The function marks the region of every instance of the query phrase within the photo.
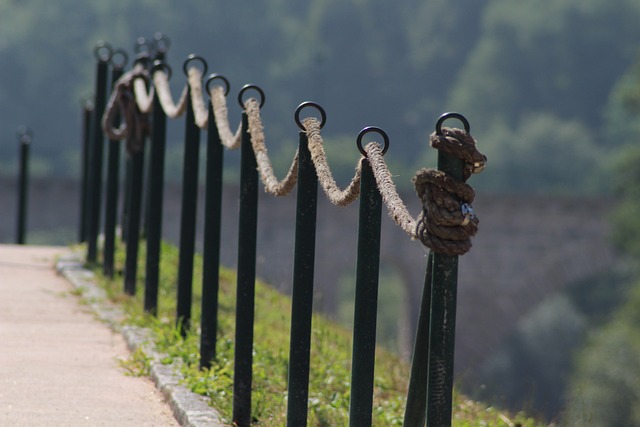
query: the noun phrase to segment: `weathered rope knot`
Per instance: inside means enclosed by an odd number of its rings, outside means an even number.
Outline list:
[[[134,90],[134,82],[138,79],[148,79],[148,73],[142,67],[137,67],[129,72],[122,75],[115,84],[115,88],[106,107],[102,123],[103,130],[110,139],[115,140],[127,139],[127,149],[130,153],[139,151],[142,149],[144,138],[150,133],[150,126],[148,114],[140,111],[136,98]],[[116,128],[114,123],[119,114],[121,121],[120,125]]]
[[[459,158],[464,161],[463,180],[460,181],[442,171],[431,169],[421,169],[413,179],[415,189],[422,202],[423,207],[416,223],[416,235],[421,242],[435,252],[451,255],[463,255],[471,249],[471,237],[477,233],[479,221],[472,207],[475,196],[475,190],[465,182],[474,173],[478,173],[483,170],[486,163],[486,157],[477,150],[475,140],[466,132],[458,129],[444,128],[441,134],[433,133],[430,138],[431,146]]]

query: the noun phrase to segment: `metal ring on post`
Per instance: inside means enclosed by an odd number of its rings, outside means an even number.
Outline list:
[[[162,61],[158,60],[154,61],[153,66],[151,70],[152,77],[154,73],[161,70],[165,72],[167,75],[167,79],[170,80],[172,76],[172,70],[170,66],[166,63]]]
[[[300,129],[304,131],[306,130],[303,125],[300,119],[300,114],[302,110],[306,107],[313,107],[319,111],[321,116],[320,128],[323,128],[326,122],[326,113],[324,109],[318,104],[310,101],[307,101],[300,104],[295,111],[294,116],[295,121],[297,125]]]
[[[83,108],[87,110],[93,110],[94,108],[94,101],[92,96],[86,96],[82,98],[80,102],[82,107]]]
[[[169,49],[171,45],[171,40],[164,34],[160,32],[156,32],[154,35],[154,45],[156,50],[161,53],[166,53]]]
[[[240,91],[238,97],[238,101],[241,107],[244,108],[243,97],[244,94],[247,90],[252,89],[256,90],[259,93],[260,97],[260,101],[259,105],[261,109],[262,108],[265,102],[265,95],[262,89],[258,86],[254,84],[246,84]]]
[[[384,141],[384,145],[382,151],[382,156],[386,153],[389,147],[389,138],[385,131],[379,127],[373,126],[363,128],[358,135],[357,140],[357,146],[359,150],[363,156],[367,157],[367,154],[362,145],[362,140],[364,136],[368,133],[375,132],[381,135]]]
[[[110,44],[106,43],[107,42],[99,41],[94,49],[94,55],[97,60],[101,62],[105,62],[105,63],[110,61],[113,54],[113,49]]]
[[[112,54],[110,60],[111,63],[113,68],[119,70],[123,70],[126,66],[128,62],[128,55],[125,50],[121,49],[116,49]],[[121,61],[114,60],[118,55],[122,57]]]
[[[32,129],[27,126],[20,126],[17,131],[17,135],[20,143],[23,144],[28,144],[32,141],[33,137],[33,133]]]
[[[134,52],[139,55],[141,54],[145,54],[150,55],[150,54],[153,49],[153,47],[152,42],[150,42],[144,37],[139,37],[136,39],[136,43],[134,46]]]
[[[221,80],[224,82],[225,86],[225,90],[224,94],[226,98],[230,90],[230,85],[228,79],[222,75],[214,73],[209,75],[206,81],[205,87],[208,94],[209,93],[211,92],[210,85],[214,80]]]
[[[436,124],[436,135],[442,135],[442,125],[445,120],[452,118],[458,119],[462,122],[464,126],[465,132],[470,133],[470,126],[468,120],[462,114],[454,112],[449,112],[440,116]]]
[[[202,65],[203,70],[202,71],[202,75],[206,74],[208,69],[208,65],[205,59],[198,55],[192,54],[190,54],[185,61],[183,65],[183,70],[185,75],[188,75],[189,64],[194,61],[199,61]]]

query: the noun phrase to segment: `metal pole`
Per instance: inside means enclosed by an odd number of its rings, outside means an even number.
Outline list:
[[[198,178],[200,131],[195,122],[194,112],[191,100],[192,95],[190,87],[187,94],[187,104],[185,128],[185,141],[183,171],[183,186],[179,251],[177,302],[177,321],[181,334],[185,336],[190,327],[192,298],[193,274],[193,266],[195,247]],[[184,64],[184,70],[186,75],[189,62],[196,60],[201,61],[206,71],[206,62],[200,57],[191,55]]]
[[[88,101],[83,104],[82,125],[82,133],[81,150],[82,154],[81,173],[81,181],[80,218],[78,240],[81,243],[87,241],[88,229],[88,221],[89,209],[88,205],[89,195],[90,155],[90,132],[91,118],[94,106]]]
[[[131,156],[125,156],[125,169],[124,192],[124,200],[122,208],[121,225],[121,241],[125,243],[127,242],[128,233],[129,213],[130,212],[131,188],[132,183],[131,174],[132,167],[131,162]]]
[[[120,154],[120,141],[116,140],[110,140],[108,146],[107,169],[106,195],[105,208],[104,242],[103,265],[103,272],[106,277],[112,278],[114,274],[115,231],[116,227],[119,186]],[[127,54],[122,50],[115,50],[111,58],[112,70],[112,91],[118,79],[122,76],[127,60]],[[113,61],[116,54],[120,54],[124,60],[118,63]],[[118,118],[115,126],[119,124],[120,118]]]
[[[131,184],[129,204],[130,208],[127,227],[128,231],[128,237],[126,245],[126,254],[124,274],[124,292],[129,295],[135,295],[136,291],[136,287],[138,263],[138,253],[140,236],[141,210],[144,169],[144,138],[138,150],[129,153],[129,159],[131,167]]]
[[[239,427],[251,427],[251,394],[253,350],[253,330],[255,302],[256,252],[258,196],[258,175],[256,158],[252,148],[250,136],[248,132],[248,118],[246,112],[242,116],[241,175],[240,190],[239,223],[238,261],[237,272],[237,294],[234,369],[233,421]],[[252,88],[259,90],[264,99],[264,94],[257,86],[247,85],[240,91],[239,99],[242,106],[242,95],[247,89]]]
[[[287,427],[307,426],[310,353],[313,304],[317,203],[317,195],[318,179],[308,146],[307,136],[299,119],[299,113],[307,105],[314,106],[322,113],[322,127],[326,119],[324,110],[316,103],[303,103],[296,110],[295,119],[302,130],[299,134],[298,180],[293,279],[288,384]]]
[[[21,245],[26,243],[27,205],[28,198],[29,160],[30,146],[33,136],[32,132],[28,127],[24,127],[18,130],[18,136],[20,151],[20,163],[18,183],[18,199],[17,226],[16,243]]]
[[[216,351],[218,312],[219,275],[221,232],[222,201],[223,167],[224,151],[217,128],[215,115],[211,104],[209,102],[208,115],[206,178],[204,235],[203,250],[203,263],[201,321],[200,368],[209,368],[216,357]],[[223,80],[226,85],[226,90],[228,94],[229,86],[228,81],[222,76],[214,74],[208,78],[206,85],[208,93],[210,83],[217,79]]]
[[[427,265],[425,279],[416,334],[407,400],[403,426],[406,427],[424,427],[426,420],[427,392],[429,349],[430,313],[431,306],[433,254],[430,251],[427,261]]]
[[[144,309],[147,312],[157,316],[158,294],[161,248],[164,177],[164,168],[166,145],[166,117],[156,92],[153,99],[152,116],[152,127],[149,167],[147,219],[147,242]],[[152,73],[159,68],[168,67],[165,63],[157,62],[153,68]]]
[[[456,317],[458,262],[458,256],[433,253],[433,264],[430,331],[428,379],[427,412],[427,426],[451,426],[454,361],[455,327]],[[438,154],[438,169],[450,175],[457,180],[462,181],[464,161],[439,149]],[[437,128],[447,116],[440,117]]]
[[[359,220],[356,278],[351,387],[349,427],[370,427],[372,423],[377,311],[379,270],[381,213],[382,202],[369,161],[365,157],[362,161],[362,169]],[[366,133],[374,131],[380,133],[385,139],[385,152],[388,145],[388,137],[381,129],[370,127],[363,129],[358,136],[358,145],[364,155],[367,153],[362,149],[361,140]]]
[[[107,74],[108,66],[113,52],[112,48],[106,43],[100,43],[93,52],[98,60],[96,79],[95,103],[92,121],[92,142],[90,150],[91,154],[91,174],[90,181],[91,185],[90,200],[89,231],[88,238],[87,261],[93,263],[97,261],[98,251],[98,236],[100,232],[100,216],[102,193],[102,185],[104,138],[101,122],[106,105]]]

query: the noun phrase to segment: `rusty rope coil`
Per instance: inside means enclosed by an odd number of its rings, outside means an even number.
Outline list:
[[[140,111],[135,95],[134,82],[139,79],[148,79],[148,74],[142,67],[137,67],[122,75],[116,83],[115,87],[107,104],[102,122],[102,126],[105,133],[111,140],[118,140],[127,139],[127,149],[130,153],[139,151],[142,149],[144,138],[149,134],[150,128],[148,113]],[[114,123],[119,114],[121,118],[121,123],[118,127],[114,127]]]
[[[483,170],[486,162],[486,157],[477,150],[475,141],[468,132],[457,129],[443,128],[441,134],[434,132],[430,137],[431,146],[455,156],[464,161],[463,176],[463,182],[443,172],[433,169],[421,169],[413,179],[415,190],[422,202],[422,210],[416,222],[416,236],[425,245],[435,252],[450,255],[463,255],[471,249],[471,237],[477,233],[479,221],[471,205],[474,201],[475,191],[465,182],[470,176]]]

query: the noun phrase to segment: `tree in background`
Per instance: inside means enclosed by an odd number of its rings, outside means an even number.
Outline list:
[[[613,240],[627,261],[629,269],[634,278],[633,288],[625,296],[624,302],[606,324],[591,333],[587,344],[577,359],[577,366],[573,375],[567,399],[568,405],[564,419],[564,425],[580,425],[615,426],[640,424],[640,338],[640,270],[636,261],[640,258],[640,171],[638,167],[640,160],[640,68],[636,64],[621,79],[612,93],[607,108],[607,113],[610,144],[618,148],[612,163],[614,189],[619,199],[613,218]]]
[[[594,188],[577,185],[571,171],[561,174],[553,184],[544,181],[549,171],[530,161],[535,173],[514,181],[507,162],[497,161],[502,154],[522,149],[515,157],[523,158],[544,150],[550,159],[564,153],[552,151],[566,142],[567,132],[575,133],[574,148],[582,168],[589,167],[594,145],[601,145],[601,110],[611,88],[630,63],[640,31],[636,23],[640,16],[640,6],[634,0],[562,0],[542,5],[538,1],[466,0],[455,3],[438,0],[391,3],[380,0],[317,0],[302,3],[289,0],[230,2],[219,0],[196,0],[180,3],[163,0],[124,1],[62,0],[50,3],[5,1],[0,6],[3,23],[0,33],[0,127],[8,134],[20,124],[29,124],[38,136],[33,155],[47,161],[51,175],[77,171],[81,100],[91,95],[94,70],[93,46],[100,39],[130,51],[136,39],[162,31],[173,40],[168,63],[176,69],[172,81],[176,91],[185,82],[180,69],[186,55],[197,52],[208,60],[211,70],[228,76],[234,93],[245,83],[257,83],[265,89],[268,99],[263,113],[271,141],[287,145],[296,137],[291,113],[300,102],[311,99],[324,105],[328,115],[328,132],[353,138],[362,127],[374,124],[385,128],[394,144],[387,157],[413,170],[424,165],[425,143],[437,116],[448,110],[457,110],[469,117],[475,138],[488,147],[494,180],[482,190],[504,191],[505,183],[518,182],[510,191],[566,191],[587,193]],[[16,149],[3,138],[0,147],[0,173],[14,163]],[[169,144],[179,144],[181,133],[169,125]],[[526,144],[514,144],[512,135],[527,131]],[[569,129],[553,132],[552,125]],[[549,127],[546,133],[532,128]],[[232,113],[237,113],[237,106],[231,102]]]

